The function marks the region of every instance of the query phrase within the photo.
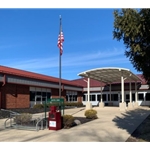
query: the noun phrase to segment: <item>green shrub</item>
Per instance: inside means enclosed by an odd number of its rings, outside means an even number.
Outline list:
[[[22,124],[29,123],[32,118],[32,114],[26,113],[21,113],[23,114],[16,115],[14,119],[14,121],[18,124]]]
[[[66,102],[65,101],[64,106],[69,106],[82,107],[83,105],[83,103],[81,102]]]
[[[40,109],[44,108],[44,105],[43,104],[37,104],[32,107],[34,108]]]
[[[70,102],[65,102],[64,105],[67,106],[74,106],[74,103]]]
[[[90,110],[86,110],[84,114],[86,117],[86,118],[91,119],[97,119],[98,118],[97,115],[97,111],[93,109],[88,109]]]
[[[73,125],[74,121],[74,117],[71,115],[63,115],[63,127],[65,128],[69,128]]]
[[[78,107],[83,107],[83,103],[81,102],[77,102],[76,105]]]

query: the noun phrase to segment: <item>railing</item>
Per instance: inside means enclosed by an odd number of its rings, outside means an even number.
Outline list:
[[[8,113],[15,114],[19,114],[19,113],[9,110],[4,109],[0,109],[3,111],[10,112]]]
[[[43,130],[43,129],[48,127],[47,123],[48,124],[47,119],[42,115],[33,114],[25,113],[19,114],[19,113],[8,110],[4,110],[4,109],[1,111],[6,111],[10,112],[10,117],[5,120],[4,125],[5,129],[8,128],[12,128],[26,130],[37,130],[35,131]]]

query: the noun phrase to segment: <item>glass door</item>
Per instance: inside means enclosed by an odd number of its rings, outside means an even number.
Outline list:
[[[36,95],[35,98],[35,105],[38,104],[42,104],[42,96]]]

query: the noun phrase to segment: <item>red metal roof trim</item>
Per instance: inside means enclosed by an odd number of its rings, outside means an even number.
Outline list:
[[[24,77],[28,78],[37,79],[45,81],[49,81],[57,83],[59,82],[59,78],[49,76],[36,73],[31,72],[18,69],[8,67],[4,66],[1,66],[0,64],[0,73],[2,73],[12,75]],[[64,84],[75,86],[82,87],[84,86],[80,85],[79,85],[74,82],[74,83],[68,80],[62,79],[61,78],[61,83]]]
[[[4,66],[1,66],[0,64],[0,72],[6,74],[18,76],[25,77],[29,78],[42,80],[45,81],[49,81],[57,83],[59,82],[59,78],[54,77],[40,74],[31,72],[18,69],[8,67]],[[63,84],[70,85],[78,87],[87,87],[87,83],[83,80],[87,80],[87,78],[80,78],[82,79],[71,80],[73,81],[62,79],[61,78],[61,83]],[[99,87],[101,86],[101,82],[98,81],[93,79],[90,79],[90,86],[93,87]],[[141,79],[142,79],[142,84],[147,84],[146,80],[144,78],[141,74],[136,75]],[[119,80],[118,82],[114,82],[113,84],[119,84],[120,82]],[[106,84],[102,82],[102,86],[105,86]],[[125,80],[125,83],[127,83],[130,81]]]
[[[103,88],[106,84],[102,82],[92,79],[90,79],[90,86],[93,87],[101,87],[101,84]],[[72,80],[73,83],[77,83],[78,85],[82,85],[83,87],[87,87],[87,82],[85,82],[89,79],[85,78],[81,78],[81,79]],[[85,80],[85,81],[84,82],[84,80]]]

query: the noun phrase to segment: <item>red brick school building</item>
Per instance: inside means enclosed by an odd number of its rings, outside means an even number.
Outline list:
[[[17,69],[4,66],[0,66],[0,108],[6,109],[13,108],[27,108],[31,107],[36,104],[45,102],[49,98],[59,98],[59,78],[44,75]],[[111,105],[118,106],[120,102],[121,98],[121,81],[109,83],[99,81],[91,78],[89,88],[89,100],[92,105],[98,105],[101,100],[102,95],[102,100],[105,106]],[[61,79],[61,90],[62,88],[61,97],[67,102],[82,102],[85,106],[88,99],[87,77],[83,77],[75,80],[67,80]],[[137,94],[137,99],[138,105],[145,105],[150,106],[150,91],[149,86],[146,82],[141,75],[134,75],[140,80],[136,82],[136,87],[134,82],[130,82],[128,80],[124,80],[124,100],[127,104],[130,100],[131,94],[132,96],[132,102],[136,102],[136,92]],[[129,85],[131,83],[132,95],[130,92]]]

